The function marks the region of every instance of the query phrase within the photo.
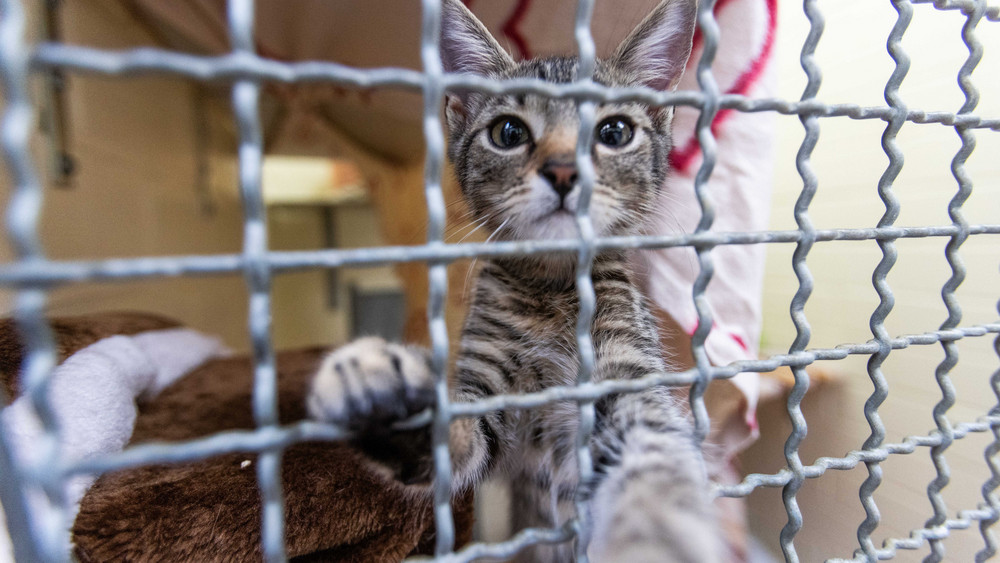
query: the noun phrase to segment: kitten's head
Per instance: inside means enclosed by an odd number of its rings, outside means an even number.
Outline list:
[[[478,220],[485,221],[500,239],[543,239],[576,237],[575,216],[580,189],[575,158],[579,121],[575,101],[528,95],[492,95],[470,92],[448,95],[446,113],[450,139],[449,150],[463,193]],[[637,233],[654,206],[655,195],[666,178],[672,109],[651,107],[638,103],[607,103],[597,107],[592,155],[596,176],[590,210],[596,234],[605,236]],[[660,90],[675,89],[690,54],[697,0],[664,0],[622,43],[610,59],[598,62],[594,81],[611,86],[645,86]],[[444,0],[441,45],[443,65],[447,72],[467,72],[494,79],[537,78],[561,84],[577,79],[577,58],[550,58],[515,62],[459,0]]]

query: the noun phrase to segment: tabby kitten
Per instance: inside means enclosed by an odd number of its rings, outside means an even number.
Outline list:
[[[702,456],[685,410],[666,388],[652,388],[639,393],[608,396],[596,402],[596,424],[590,444],[595,466],[593,481],[580,484],[574,449],[579,416],[575,402],[559,402],[539,409],[502,411],[453,421],[450,434],[454,491],[461,491],[500,471],[515,484],[513,504],[514,526],[558,526],[573,515],[573,502],[580,491],[588,498],[591,521],[589,553],[593,561],[663,561],[704,563],[716,560],[717,535],[710,513]],[[579,119],[574,102],[531,95],[495,95],[465,92],[447,96],[446,114],[450,155],[464,196],[476,216],[501,240],[576,238],[575,214],[581,192],[575,158]],[[469,402],[500,394],[537,392],[552,386],[574,384],[579,366],[575,329],[579,305],[574,281],[575,253],[493,258],[484,263],[473,290],[450,388],[452,401]],[[599,105],[592,154],[596,175],[590,211],[596,235],[637,234],[667,173],[672,110],[625,102]],[[337,350],[325,359],[314,379],[309,406],[312,416],[367,431],[419,411],[433,403],[432,378],[427,351],[367,337]],[[623,251],[606,251],[594,258],[593,273],[596,308],[592,331],[596,360],[593,380],[630,379],[666,371],[655,323],[632,279]],[[674,90],[690,53],[697,0],[664,0],[625,40],[610,59],[598,63],[594,79],[600,84]],[[444,69],[499,79],[536,78],[559,83],[575,81],[579,62],[574,58],[552,58],[515,62],[459,0],[444,0],[441,47]],[[429,448],[424,447],[418,463],[401,463],[401,441],[385,433],[377,443],[360,444],[374,457],[387,463],[399,478],[416,483],[429,478]],[[519,555],[524,561],[571,561],[576,547],[567,544],[530,547]]]

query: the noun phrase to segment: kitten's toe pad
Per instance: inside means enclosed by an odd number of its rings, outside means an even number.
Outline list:
[[[312,418],[360,429],[374,423],[403,419],[433,404],[433,376],[427,354],[420,349],[387,342],[380,338],[371,337],[357,340],[330,353],[322,362],[313,380],[307,407]]]

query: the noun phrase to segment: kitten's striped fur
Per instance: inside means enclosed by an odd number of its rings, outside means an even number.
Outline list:
[[[580,492],[588,497],[592,522],[590,553],[593,561],[640,561],[714,562],[716,535],[708,506],[706,478],[701,455],[685,410],[666,388],[654,388],[637,393],[605,397],[595,403],[596,423],[591,443],[596,472],[592,483],[578,483],[575,444],[579,410],[574,402],[562,402],[531,410],[496,411],[479,418],[459,419],[452,424],[450,442],[453,466],[453,491],[473,486],[492,473],[505,473],[513,483],[515,526],[558,526],[573,515],[573,501]],[[577,236],[573,217],[579,192],[573,163],[579,122],[574,102],[527,95],[492,96],[471,92],[448,97],[449,151],[464,195],[474,213],[502,240]],[[573,385],[579,365],[575,331],[579,304],[574,280],[575,254],[492,259],[483,265],[473,290],[451,382],[452,401],[469,402],[501,394],[536,392],[555,385]],[[421,410],[432,402],[432,378],[426,351],[370,338],[359,340],[330,354],[315,377],[309,410],[315,417],[367,429]],[[590,210],[599,235],[633,234],[639,230],[666,175],[670,111],[634,103],[601,105],[597,120],[624,121],[631,125],[632,138],[619,146],[596,141],[592,155],[597,176]],[[630,379],[666,371],[655,323],[632,279],[623,252],[609,251],[596,256],[592,276],[597,301],[592,331],[596,362],[593,380]],[[676,85],[690,49],[695,0],[665,0],[625,41],[610,61],[598,63],[595,81],[610,85],[644,85],[669,90]],[[558,83],[576,79],[577,60],[563,57],[515,63],[459,1],[444,0],[442,56],[446,71],[472,72],[493,78],[536,77]],[[361,444],[402,479],[418,482],[429,477],[428,448],[410,457],[420,463],[399,463],[418,443],[381,433],[377,446]],[[571,561],[574,545],[535,546],[518,555],[523,561]],[[507,147],[495,129],[511,116],[526,129],[529,140]]]

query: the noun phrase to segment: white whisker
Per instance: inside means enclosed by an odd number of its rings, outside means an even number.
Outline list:
[[[485,242],[489,242],[503,229],[504,229],[511,219],[511,217],[506,218],[501,224],[493,233],[489,235]]]
[[[482,229],[488,222],[491,217],[484,218],[477,223],[476,224],[477,226],[463,236],[461,240],[459,240],[457,244],[459,244],[463,242],[478,231]]]
[[[468,301],[468,295],[471,277],[474,270],[478,261],[478,257],[475,257],[469,265],[465,279],[463,290],[463,295],[465,295]]]

